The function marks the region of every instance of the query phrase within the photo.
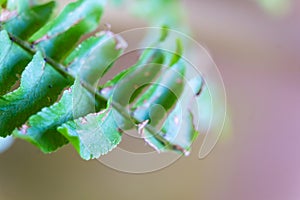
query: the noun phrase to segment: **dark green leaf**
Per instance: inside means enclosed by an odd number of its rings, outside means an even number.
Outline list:
[[[33,59],[26,68],[22,74],[20,87],[16,90],[4,96],[5,100],[0,99],[0,136],[5,136],[11,134],[15,127],[19,127],[26,122],[26,121],[31,115],[36,113],[44,107],[48,106],[52,104],[56,101],[58,96],[61,92],[69,83],[64,77],[56,71],[49,65],[45,62],[40,52],[38,52]]]
[[[26,66],[30,61],[32,59],[30,54],[12,42],[9,37],[7,31],[4,30],[0,32],[0,50],[1,48],[0,55],[0,96],[5,94],[8,92],[18,79],[18,75],[23,71]]]
[[[80,85],[80,81],[77,79],[74,84],[74,86],[64,92],[59,102],[49,107],[41,109],[42,111],[30,117],[28,121],[21,129],[14,131],[14,136],[28,141],[32,143],[42,150],[45,153],[49,153],[54,151],[68,142],[66,138],[57,131],[57,127],[70,120],[76,119],[94,111],[95,102],[95,98],[89,93]]]

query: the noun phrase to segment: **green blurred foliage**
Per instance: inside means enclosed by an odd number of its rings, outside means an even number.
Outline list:
[[[290,0],[256,0],[260,7],[266,12],[272,16],[279,17],[287,15],[291,9],[292,1]]]

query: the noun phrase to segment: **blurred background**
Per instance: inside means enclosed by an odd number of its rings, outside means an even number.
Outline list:
[[[207,48],[221,73],[225,83],[230,116],[230,130],[224,132],[217,145],[207,158],[198,160],[197,140],[194,149],[189,157],[183,157],[167,168],[152,173],[137,175],[122,173],[111,169],[96,161],[83,161],[71,146],[67,146],[50,155],[44,155],[31,144],[18,140],[6,151],[0,155],[0,200],[71,199],[77,200],[86,199],[92,200],[105,199],[155,199],[256,200],[300,200],[300,192],[300,54],[300,0],[182,0],[176,9],[180,8],[176,16],[185,16],[183,24],[189,31],[191,36]],[[111,24],[113,32],[119,32],[130,29],[149,25],[149,19],[140,17],[116,0],[108,6],[100,26],[103,29],[105,23]],[[168,16],[168,8],[162,5],[161,9],[154,10],[155,15]],[[67,2],[61,0],[59,6],[63,7]],[[145,12],[150,8],[144,6]]]

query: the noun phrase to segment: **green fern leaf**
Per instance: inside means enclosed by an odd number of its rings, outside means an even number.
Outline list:
[[[9,32],[15,36],[21,39],[25,40],[29,38],[30,37],[47,22],[51,15],[54,8],[55,4],[54,2],[50,2],[43,5],[36,5],[38,6],[29,7],[16,15],[16,16],[11,19],[7,21],[3,22],[3,27]]]
[[[70,52],[74,48],[76,44],[83,35],[92,31],[96,29],[98,25],[103,9],[103,0],[79,0],[79,1],[71,3],[67,5],[60,15],[55,19],[47,24],[30,38],[30,41],[34,42],[38,47],[42,49],[45,54],[55,60],[60,61],[64,59]]]
[[[101,91],[101,95],[102,93],[106,99],[112,98],[113,102],[116,102],[122,106],[126,107],[129,104],[142,92],[142,88],[157,77],[160,72],[164,58],[164,54],[160,50],[154,49],[148,49],[144,51],[144,52],[138,62],[134,65],[123,71],[117,75],[111,80],[106,83]],[[121,129],[126,130],[130,129],[134,127],[134,123],[130,120],[125,119],[116,113],[115,116],[117,122]]]
[[[103,11],[103,0],[79,0],[70,4],[53,20],[49,20],[53,9],[54,3],[39,5],[28,0],[9,0],[5,4],[0,0],[4,12],[11,12],[8,18],[2,18],[0,37],[0,136],[4,137],[13,133],[15,137],[23,139],[35,145],[45,153],[49,153],[70,142],[84,159],[93,159],[105,154],[117,146],[121,140],[121,130],[135,127],[146,136],[145,140],[159,151],[174,150],[185,153],[189,152],[191,143],[195,138],[197,134],[194,127],[194,117],[191,112],[188,99],[192,98],[189,94],[195,95],[195,91],[187,94],[184,80],[187,71],[185,63],[181,59],[183,48],[178,39],[176,54],[167,53],[159,50],[159,44],[168,36],[168,29],[164,27],[160,39],[151,47],[145,50],[136,64],[123,71],[98,89],[96,85],[103,76],[112,66],[114,62],[121,54],[126,44],[120,37],[108,31],[102,32],[84,41],[73,51],[82,36],[96,29]],[[201,85],[199,81],[193,81],[192,88],[198,89]],[[10,93],[12,87],[20,78],[20,86]],[[153,105],[159,105],[163,108],[164,112]],[[161,131],[156,130],[162,126]],[[57,100],[62,93],[61,99]]]
[[[192,143],[198,135],[197,131],[194,124],[194,118],[190,107],[192,98],[200,99],[197,96],[202,89],[203,85],[203,81],[201,77],[197,77],[188,82],[188,83],[185,87],[184,91],[176,106],[167,118],[162,126],[161,130],[159,133],[159,135],[169,142],[167,145],[158,140],[156,137],[149,133],[147,129],[143,130],[143,136],[148,144],[160,152],[171,150],[178,151],[188,155],[190,151]]]
[[[32,58],[30,54],[28,53],[23,49],[15,44],[11,41],[7,32],[7,31],[4,30],[0,32],[0,50],[1,48],[0,55],[0,96],[1,96],[7,93],[15,83],[18,79],[17,75],[18,76],[21,73]]]
[[[67,143],[67,141],[61,134],[56,131],[57,127],[66,122],[86,115],[95,112],[96,107],[100,102],[100,107],[105,108],[106,101],[96,102],[95,97],[83,88],[80,83],[82,80],[93,85],[97,80],[103,76],[107,69],[118,56],[122,52],[122,48],[117,48],[118,42],[113,34],[109,32],[107,32],[98,37],[93,37],[83,42],[70,56],[70,58],[74,56],[74,60],[69,58],[69,60],[73,60],[69,67],[71,73],[78,77],[70,91],[65,91],[60,101],[53,105],[32,116],[24,126],[24,127],[14,133],[15,136],[26,140],[34,144],[42,150],[43,152],[48,153],[53,151]]]
[[[90,113],[94,112],[95,99],[92,95],[88,93],[85,89],[81,87],[79,79],[74,83],[75,89],[72,87],[68,90],[64,91],[63,95],[59,102],[54,104],[50,107],[44,108],[40,112],[35,115],[31,116],[26,124],[18,130],[14,130],[14,136],[28,141],[32,143],[42,150],[45,153],[49,153],[54,151],[58,148],[68,143],[68,140],[64,136],[57,132],[57,128],[61,125],[73,119],[81,117]],[[76,101],[77,98],[73,96],[80,96],[80,101]]]
[[[23,73],[21,79],[21,84],[19,88],[11,93],[3,96],[4,99],[0,99],[0,136],[6,136],[12,133],[15,127],[19,127],[26,122],[26,121],[31,115],[36,113],[44,107],[48,106],[52,104],[56,101],[58,96],[61,92],[69,83],[67,79],[66,79],[49,65],[46,62],[40,52],[38,52],[33,59],[26,68]]]
[[[68,68],[71,74],[76,77],[79,73],[81,80],[93,85],[98,82],[101,77],[107,72],[115,61],[120,55],[126,47],[126,43],[120,38],[111,32],[107,31],[105,32],[100,32],[98,37],[92,37],[86,40],[81,44],[79,46],[67,59],[67,62],[71,62]]]
[[[97,158],[109,152],[119,144],[121,140],[121,133],[115,120],[114,117],[112,108],[108,106],[108,108],[104,110],[99,113],[94,114],[90,114],[85,117],[72,121],[66,123],[57,129],[71,142],[82,158],[87,160],[90,159]]]
[[[184,83],[183,79],[186,70],[184,62],[178,62],[173,66],[169,68],[164,69],[164,71],[157,81],[139,98],[137,100],[131,108],[132,112],[132,116],[142,122],[147,120],[151,120],[151,125],[155,126],[164,116],[165,112],[152,105],[160,105],[166,111],[170,110],[176,102],[181,95],[182,91],[184,87]]]
[[[148,83],[149,82],[154,79],[159,71],[159,67],[155,67],[155,64],[159,65],[163,64],[164,58],[164,54],[160,50],[151,48],[145,50],[140,57],[136,64],[124,70],[118,74],[110,80],[104,84],[100,90],[102,95],[109,99],[114,93],[114,100],[122,104],[122,105],[126,105],[129,101],[129,96],[125,101],[121,98],[128,95],[126,91],[129,89],[135,88],[136,85],[142,85],[137,83],[143,78],[147,78],[144,82]],[[149,73],[148,65],[152,65],[150,66],[155,70]],[[115,91],[118,87],[118,92]],[[119,83],[122,81],[122,84]],[[147,76],[145,77],[145,73]]]
[[[117,102],[124,106],[125,106],[133,99],[132,95],[134,94],[131,92],[135,92],[135,96],[138,96],[137,92],[141,92],[142,91],[137,91],[138,88],[143,86],[146,84],[148,84],[154,80],[160,72],[163,64],[164,56],[160,51],[158,51],[153,55],[155,55],[151,61],[150,63],[144,64],[139,63],[130,68],[123,74],[122,73],[122,77],[118,76],[117,77],[114,81],[118,80],[117,84],[115,86],[113,92],[113,101]]]

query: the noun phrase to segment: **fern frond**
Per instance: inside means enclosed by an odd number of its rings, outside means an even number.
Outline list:
[[[28,1],[22,1],[22,4],[16,4],[9,0],[2,9],[13,14],[1,18],[0,51],[0,136],[4,137],[12,134],[35,145],[45,153],[49,153],[70,142],[78,152],[82,158],[89,159],[96,158],[108,152],[117,146],[121,140],[122,130],[137,127],[141,133],[147,135],[146,141],[160,151],[165,150],[174,150],[187,153],[192,142],[197,134],[193,125],[193,117],[188,108],[184,107],[183,113],[184,119],[178,121],[179,109],[179,102],[186,98],[184,81],[186,70],[185,62],[181,59],[182,47],[179,41],[176,55],[170,54],[154,47],[145,50],[136,64],[125,70],[97,89],[97,83],[112,66],[114,62],[122,53],[125,47],[123,39],[109,31],[102,32],[85,40],[78,45],[78,41],[86,34],[93,32],[97,27],[103,11],[103,1],[95,0],[79,0],[66,6],[59,16],[50,20],[54,3],[52,2],[41,5],[30,5]],[[164,108],[165,113],[161,113],[153,108],[155,104],[160,105]],[[164,27],[159,43],[167,37],[167,31]],[[18,80],[20,85],[16,90],[10,91]],[[198,86],[202,84],[202,80],[199,76]],[[182,130],[178,134],[173,131],[178,129]],[[163,122],[162,130],[158,125]],[[155,84],[149,86],[150,81]],[[178,122],[183,125],[181,129]]]

